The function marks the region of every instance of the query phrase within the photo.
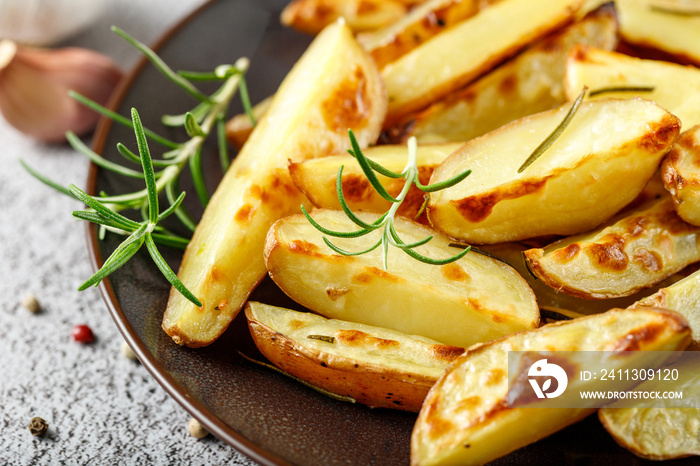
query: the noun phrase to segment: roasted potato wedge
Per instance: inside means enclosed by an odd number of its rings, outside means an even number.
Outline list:
[[[428,207],[428,217],[435,228],[451,236],[472,243],[494,243],[554,234],[565,235],[580,233],[599,225],[637,197],[657,169],[663,156],[677,139],[680,129],[680,120],[653,102],[637,98],[628,100],[602,100],[583,102],[569,125],[555,142],[531,165],[519,174],[518,169],[560,123],[569,109],[569,105],[518,120],[469,142],[443,162],[433,173],[431,183],[443,181],[468,168],[474,170],[469,178],[453,187],[432,194]]]
[[[385,66],[382,71],[389,98],[389,106],[385,128],[391,127],[405,119],[409,114],[425,107],[477,78],[534,41],[570,21],[582,8],[582,0],[541,0],[536,9],[529,0],[502,0],[432,38],[395,61]]]
[[[501,0],[430,0],[413,9],[401,19],[387,26],[374,31],[359,34],[357,38],[359,43],[367,50],[380,68],[404,55],[429,39],[464,20],[473,16],[481,9]]]
[[[648,381],[639,385],[636,389],[641,391],[664,390],[673,391],[678,390],[683,392],[682,407],[665,404],[658,407],[658,401],[651,403],[640,402],[640,406],[625,408],[604,407],[598,413],[599,419],[618,444],[640,457],[655,460],[665,460],[700,454],[700,358],[688,351],[677,361],[665,367],[675,369],[678,373],[678,379],[674,381]]]
[[[558,430],[583,418],[595,410],[588,408],[539,408],[535,407],[506,409],[508,389],[508,351],[610,351],[633,350],[668,351],[683,349],[690,339],[690,330],[680,315],[667,311],[649,308],[631,310],[614,309],[604,313],[547,325],[538,329],[511,335],[498,340],[471,348],[451,365],[430,391],[419,414],[412,434],[411,465],[483,464],[549,435]]]
[[[226,138],[232,145],[240,150],[249,137],[253,130],[253,125],[249,117],[245,112],[234,116],[226,123]],[[252,107],[252,112],[256,121],[261,119],[270,106],[274,96],[271,96],[264,99]]]
[[[613,437],[618,444],[640,457],[655,460],[665,460],[685,457],[695,455],[700,455],[700,408],[604,408],[599,411],[599,417],[606,429]]]
[[[633,307],[644,306],[653,306],[665,308],[679,313],[687,320],[693,332],[693,341],[692,345],[693,349],[700,350],[700,271],[697,271],[673,284],[659,290],[655,293],[642,299],[633,305]]]
[[[653,91],[638,91],[606,92],[600,94],[600,98],[627,98],[638,96],[654,101],[678,117],[686,129],[700,123],[700,69],[661,61],[636,58],[619,53],[586,46],[579,46],[572,50],[567,61],[567,68],[564,85],[568,98],[573,99],[586,84],[593,92],[620,87],[653,87]]]
[[[407,126],[406,136],[415,136],[420,143],[455,141],[467,141],[497,128],[516,119],[556,107],[567,101],[562,84],[569,49],[580,42],[605,49],[614,49],[617,44],[617,25],[613,8],[601,8],[580,21],[574,23],[553,35],[540,40],[512,59],[465,88],[446,97],[419,114]]]
[[[552,313],[568,316],[585,315],[604,312],[613,307],[624,308],[631,306],[640,300],[661,289],[669,286],[688,276],[691,272],[684,270],[674,274],[651,288],[642,290],[629,296],[600,300],[593,300],[576,297],[556,290],[535,276],[528,268],[524,259],[523,252],[532,248],[526,244],[513,242],[514,243],[501,243],[493,245],[482,245],[478,248],[505,261],[518,271],[526,280],[535,294],[538,306],[547,312],[542,313],[543,318]],[[666,307],[661,304],[655,307]]]
[[[303,33],[314,35],[318,33],[327,26],[340,18],[344,18],[348,25],[354,32],[370,30],[374,30],[396,22],[406,14],[407,8],[403,1],[397,0],[292,0],[282,11],[280,19],[282,24]]]
[[[386,96],[378,70],[371,59],[355,40],[350,30],[343,23],[335,23],[319,34],[282,83],[265,117],[260,122],[224,177],[210,201],[186,251],[178,275],[180,279],[204,304],[200,309],[173,288],[163,319],[163,328],[177,343],[195,347],[210,344],[223,332],[242,307],[248,296],[266,273],[262,254],[267,230],[275,220],[298,210],[305,199],[292,183],[287,168],[288,160],[298,161],[341,151],[351,146],[347,135],[348,128],[353,128],[361,145],[365,146],[377,139],[386,108]],[[345,108],[346,112],[338,112],[337,108]]]
[[[675,56],[682,61],[690,61],[700,64],[700,7],[697,2],[680,0],[616,0],[615,3],[619,16],[621,36],[629,43],[662,50]]]
[[[696,125],[683,133],[664,160],[662,164],[662,177],[666,188],[672,195],[679,216],[693,225],[700,225],[700,125]]]
[[[535,248],[525,251],[524,255],[530,270],[548,286],[571,295],[588,299],[606,299],[627,296],[658,283],[694,262],[700,261],[700,228],[684,222],[677,214],[669,195],[662,199],[641,207],[604,226],[589,232],[560,240],[544,248]]]
[[[302,305],[324,316],[388,328],[409,334],[421,335],[445,344],[464,347],[511,333],[536,327],[539,322],[539,312],[532,292],[522,277],[513,269],[500,261],[472,252],[455,262],[443,266],[430,265],[417,261],[398,249],[390,250],[387,270],[383,269],[381,247],[360,256],[343,256],[335,252],[324,243],[322,234],[301,214],[279,220],[269,231],[265,249],[265,260],[271,277],[285,293]],[[459,250],[449,246],[450,239],[414,222],[398,217],[394,226],[407,245],[434,234],[430,242],[415,249],[430,258],[442,259],[455,255]],[[319,209],[311,215],[321,226],[337,231],[353,231],[357,229],[342,211]],[[380,239],[382,231],[375,231],[359,238],[332,238],[333,243],[340,248],[351,251],[365,250]],[[371,213],[359,213],[364,222],[374,222],[380,215]]]
[[[339,168],[343,166],[342,186],[345,199],[351,209],[379,212],[385,212],[390,208],[390,202],[381,197],[370,184],[356,160],[348,154],[325,157],[288,165],[293,182],[309,199],[318,208],[341,209],[337,195],[336,182]],[[421,145],[417,149],[417,160],[419,171],[419,180],[424,184],[428,183],[434,169],[453,152],[461,147],[462,143]],[[384,145],[369,148],[362,152],[370,159],[395,172],[401,172],[406,165],[408,148],[404,145]],[[413,185],[398,210],[397,214],[413,219],[417,216],[424,201],[424,193]],[[378,174],[378,178],[390,195],[397,197],[405,182],[403,178],[395,179]]]
[[[341,396],[348,396],[360,403],[372,406],[418,412],[428,391],[452,361],[464,352],[464,348],[444,345],[430,339],[373,326],[325,318],[315,314],[290,310],[250,301],[245,310],[251,335],[261,353],[277,367],[315,386]]]

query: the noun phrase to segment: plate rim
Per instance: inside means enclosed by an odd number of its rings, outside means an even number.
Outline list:
[[[155,360],[146,346],[138,337],[122,310],[108,276],[98,286],[101,296],[114,322],[123,338],[134,352],[141,363],[161,387],[183,408],[203,425],[209,433],[257,463],[265,465],[292,465],[280,457],[262,448],[224,422],[201,403],[195,399],[169,374]],[[127,72],[119,83],[105,107],[116,112],[137,79],[150,62],[146,56],[141,55],[135,65]],[[222,0],[208,0],[191,11],[173,25],[166,29],[149,47],[156,52],[172,40],[181,30],[192,22],[203,12]],[[104,261],[100,252],[98,230],[95,224],[86,221],[84,228],[84,233],[90,261],[94,273],[101,267]],[[101,116],[93,134],[91,148],[96,154],[101,154],[104,148],[112,126],[113,121],[109,117]],[[90,162],[86,183],[86,192],[90,195],[95,195],[99,168],[96,164]]]

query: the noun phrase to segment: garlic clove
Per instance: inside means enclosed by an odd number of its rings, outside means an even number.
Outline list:
[[[123,74],[119,67],[109,58],[101,54],[87,49],[72,47],[57,49],[43,49],[20,45],[8,40],[1,40],[0,45],[0,111],[9,124],[27,135],[46,142],[64,142],[67,130],[82,136],[92,130],[99,118],[98,114],[70,97],[67,91],[72,90],[102,105],[106,104]]]

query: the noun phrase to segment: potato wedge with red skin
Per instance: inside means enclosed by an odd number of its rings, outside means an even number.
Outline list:
[[[355,159],[347,153],[309,160],[301,163],[290,163],[289,168],[292,179],[297,187],[303,192],[316,207],[334,209],[341,209],[336,188],[338,169],[343,165],[342,188],[346,202],[351,209],[379,212],[386,212],[390,207],[390,202],[380,196],[372,186]],[[417,161],[420,182],[427,185],[434,169],[452,153],[461,147],[463,143],[422,145],[417,147]],[[380,145],[364,149],[363,154],[368,158],[390,170],[399,173],[404,169],[408,155],[407,145]],[[424,193],[413,185],[398,210],[398,214],[414,220],[424,203]],[[394,197],[398,196],[405,182],[404,178],[390,178],[377,173],[378,179],[390,195]]]
[[[344,24],[336,23],[324,30],[313,42],[283,81],[266,115],[259,123],[225,175],[209,203],[184,255],[178,276],[184,284],[204,305],[200,309],[175,290],[171,291],[162,326],[176,343],[194,347],[208,345],[221,335],[243,306],[248,296],[266,274],[263,253],[266,232],[277,219],[298,211],[300,204],[308,202],[292,183],[287,167],[288,160],[298,161],[342,151],[350,147],[348,128],[353,129],[362,147],[374,143],[379,133],[386,107],[386,94],[377,68]]]
[[[451,362],[464,352],[464,348],[445,345],[420,336],[409,335],[383,328],[326,318],[307,312],[300,312],[255,302],[248,302],[245,309],[248,325],[255,344],[264,356],[280,369],[318,387],[340,396],[353,398],[357,402],[371,406],[418,412],[428,391]]]
[[[686,223],[677,214],[670,196],[666,197],[626,213],[615,221],[589,232],[560,240],[544,248],[536,248],[525,251],[524,256],[531,271],[547,285],[566,294],[588,299],[604,299],[624,297],[656,284],[693,263],[700,261],[700,228]]]
[[[407,126],[407,130],[403,137],[415,136],[420,143],[428,143],[454,141],[466,141],[482,135],[516,119],[560,106],[567,101],[562,83],[569,49],[576,44],[584,43],[610,50],[617,45],[617,27],[613,8],[601,8],[559,31],[538,41],[510,60],[466,87],[448,95],[415,116]]]
[[[465,347],[518,331],[536,327],[539,322],[539,311],[532,291],[521,276],[509,266],[497,260],[472,252],[454,262],[443,265],[426,264],[416,260],[397,248],[391,247],[388,253],[388,268],[384,271],[381,247],[362,255],[346,256],[338,254],[325,244],[322,234],[301,214],[280,219],[270,228],[265,247],[265,260],[270,276],[285,293],[298,303],[326,317],[388,328],[407,334],[424,336],[448,345]],[[432,240],[414,251],[434,259],[446,259],[462,251],[450,246],[451,240],[429,228],[401,217],[395,217],[395,227],[400,237],[409,245],[433,234]],[[318,209],[311,214],[317,223],[326,228],[337,231],[353,231],[357,228],[342,211]],[[364,251],[381,239],[381,229],[358,238],[329,238],[333,244],[347,251]],[[379,218],[379,213],[359,212],[358,217],[370,223]]]
[[[683,133],[672,149],[664,159],[661,171],[664,185],[671,194],[675,203],[675,207],[680,217],[694,225],[700,225],[700,125],[696,125]]]
[[[680,120],[654,102],[636,98],[624,100],[607,99],[583,102],[568,126],[547,150],[525,170],[517,171],[533,152],[563,120],[571,105],[520,119],[469,142],[443,162],[434,172],[431,183],[444,181],[469,168],[473,172],[464,182],[432,194],[428,206],[428,218],[435,228],[450,236],[471,243],[495,243],[519,240],[547,235],[567,235],[581,233],[601,224],[638,196],[657,170],[662,158],[675,142],[680,132]]]
[[[424,403],[412,433],[411,462],[412,466],[484,464],[549,435],[585,417],[596,410],[592,408],[507,408],[508,380],[508,351],[673,351],[685,348],[690,340],[690,329],[680,314],[653,308],[641,308],[633,310],[614,309],[604,313],[547,325],[537,329],[515,334],[471,348],[456,360],[431,389]]]

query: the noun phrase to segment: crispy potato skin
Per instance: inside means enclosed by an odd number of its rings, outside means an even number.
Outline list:
[[[324,336],[331,336],[335,341],[326,345],[340,345],[354,350],[353,354],[366,353],[358,357],[346,356],[341,349],[332,353],[309,345],[308,335],[305,342],[300,336],[305,324],[314,325],[313,330],[318,331],[319,324],[302,316],[290,322],[296,329],[294,338],[286,334],[290,328],[276,328],[259,317],[255,310],[259,303],[247,303],[245,312],[254,342],[263,355],[278,368],[311,384],[341,396],[349,397],[367,406],[418,412],[428,391],[448,364],[464,352],[464,348],[412,340],[410,336],[367,326],[348,323],[336,326],[329,321],[328,328],[323,330]],[[386,364],[376,353],[386,353],[389,358],[398,354],[406,360],[428,359],[432,364],[420,373],[411,365],[407,364],[402,368]],[[298,315],[304,314],[293,311],[283,310]]]
[[[673,56],[679,61],[700,64],[700,19],[697,15],[697,5],[693,2],[679,2],[659,0],[616,0],[616,6],[620,20],[620,31],[623,38],[628,42],[636,45],[664,51]],[[683,12],[684,7],[689,8],[691,15],[675,14],[670,14],[650,8],[652,5],[669,7]]]
[[[384,212],[390,209],[390,202],[381,197],[372,186],[359,165],[351,155],[345,154],[310,160],[302,163],[290,163],[289,172],[295,184],[316,207],[330,209],[341,209],[340,203],[337,196],[336,183],[339,168],[343,165],[342,188],[346,203],[353,210]],[[422,145],[417,147],[417,160],[420,182],[427,185],[434,170],[449,154],[460,148],[462,143]],[[408,152],[405,145],[382,145],[369,148],[363,152],[366,157],[395,172],[401,172],[405,166]],[[424,214],[417,218],[424,201],[424,193],[413,185],[396,213],[410,219],[415,219],[423,223],[428,223]],[[377,173],[378,178],[389,194],[396,198],[405,184],[404,178],[389,178]]]
[[[468,86],[447,96],[416,115],[407,126],[407,130],[401,136],[403,140],[412,135],[417,137],[419,143],[455,141],[466,141],[482,135],[516,119],[553,108],[565,103],[567,99],[562,85],[568,53],[572,46],[583,43],[606,49],[613,49],[617,44],[617,25],[613,8],[601,8],[561,30],[540,40],[510,60]]]
[[[700,408],[603,408],[597,413],[600,421],[616,442],[622,447],[642,458],[659,461],[700,455]]]
[[[195,347],[209,345],[224,331],[243,306],[250,293],[267,273],[262,255],[266,233],[272,223],[281,217],[297,211],[305,199],[292,182],[287,169],[288,162],[326,155],[349,148],[347,128],[353,128],[362,147],[373,143],[378,136],[386,107],[386,96],[378,70],[368,55],[359,46],[347,26],[337,23],[328,27],[317,37],[282,83],[270,108],[230,167],[211,199],[184,255],[178,276],[188,289],[203,302],[203,308],[198,308],[173,288],[163,318],[162,328],[179,344]]]
[[[313,35],[318,34],[321,30],[341,17],[347,21],[348,25],[354,32],[372,30],[391,24],[404,16],[407,10],[404,2],[396,0],[292,0],[282,12],[280,19],[282,24],[303,33]]]
[[[470,18],[483,9],[501,0],[430,0],[415,8],[398,21],[383,28],[358,35],[358,41],[370,54],[380,69],[417,47],[431,38],[466,19]]]
[[[281,219],[270,228],[265,247],[265,261],[270,276],[286,294],[302,305],[326,317],[388,328],[408,334],[421,335],[449,345],[465,347],[518,331],[536,327],[539,323],[539,312],[532,291],[517,272],[502,262],[477,254],[468,254],[457,261],[439,266],[421,263],[396,248],[390,249],[387,271],[383,268],[381,247],[360,256],[343,256],[330,249],[323,240],[324,235],[314,228],[302,214]],[[415,251],[434,258],[446,258],[455,254],[448,238],[407,219],[395,217],[395,227],[402,239],[409,244],[433,235],[431,241]],[[323,226],[338,231],[351,231],[357,228],[341,211],[319,209],[312,213],[314,220]],[[359,238],[331,238],[338,247],[350,251],[365,250],[380,239],[381,231],[375,231]],[[380,214],[358,213],[365,222],[374,222]]]
[[[672,149],[663,160],[662,167],[662,176],[665,187],[672,195],[678,215],[686,221],[694,225],[700,225],[700,125],[696,125],[683,133]]]
[[[443,162],[433,174],[431,183],[443,181],[469,167],[474,171],[466,181],[432,195],[428,207],[428,217],[433,226],[446,234],[470,243],[487,244],[520,240],[547,235],[567,235],[580,233],[600,225],[636,197],[655,173],[662,158],[676,140],[680,131],[680,120],[652,102],[636,98],[628,100],[602,100],[583,102],[571,124],[545,153],[522,173],[517,173],[518,168],[561,120],[566,106],[515,121],[468,143]],[[610,140],[596,135],[611,125],[626,125],[626,130],[610,134]],[[513,140],[518,141],[517,150],[513,148]]]
[[[454,362],[433,387],[425,400],[412,434],[411,465],[484,464],[523,446],[540,439],[592,413],[594,409],[518,408],[507,409],[508,379],[508,351],[616,351],[625,350],[670,351],[684,349],[690,341],[690,328],[679,314],[660,309],[640,308],[633,310],[614,309],[604,313],[547,325],[538,329],[515,334],[471,348]]]
[[[619,87],[650,87],[654,90],[613,92],[603,92],[591,98],[631,98],[637,96],[653,101],[670,112],[681,120],[684,131],[700,123],[700,70],[695,67],[682,65],[659,60],[642,59],[588,45],[581,44],[571,49],[567,61],[564,86],[568,99],[572,101],[586,84],[592,92]]]
[[[527,45],[569,22],[583,7],[583,0],[542,0],[535,9],[529,0],[501,0],[422,44],[400,58],[385,66],[382,70],[389,98],[389,105],[385,128],[389,128],[404,121],[408,115],[425,107],[469,83],[519,51]]]
[[[667,197],[630,213],[610,225],[579,236],[568,238],[552,244],[544,249],[534,248],[523,253],[531,271],[549,286],[570,295],[588,299],[606,299],[628,296],[644,288],[651,287],[692,263],[700,261],[700,229],[683,221],[676,213],[672,200]]]
[[[693,341],[691,344],[692,350],[700,350],[700,271],[696,271],[684,278],[630,305],[630,307],[649,306],[662,308],[677,312],[683,316],[688,322],[693,332]]]

